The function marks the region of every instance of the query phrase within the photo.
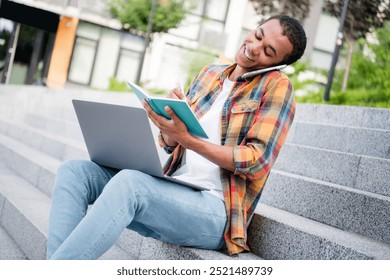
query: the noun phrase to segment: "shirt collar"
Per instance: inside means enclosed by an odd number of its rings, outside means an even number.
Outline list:
[[[238,63],[235,63],[230,65],[220,74],[219,79],[220,81],[224,81],[230,74],[235,68],[237,64]]]

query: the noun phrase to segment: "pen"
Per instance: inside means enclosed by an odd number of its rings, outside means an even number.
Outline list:
[[[180,81],[179,83],[179,87],[183,95],[182,101],[183,100],[185,100],[186,99],[184,90],[183,81]]]

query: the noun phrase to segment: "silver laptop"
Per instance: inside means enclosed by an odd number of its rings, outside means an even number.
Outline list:
[[[168,176],[163,173],[162,166],[147,114],[143,108],[139,108],[88,101],[80,100],[72,100],[88,152],[91,160],[100,165],[121,170],[124,169],[131,169],[140,171],[150,175],[171,181],[199,190],[210,190],[206,187],[200,186]]]

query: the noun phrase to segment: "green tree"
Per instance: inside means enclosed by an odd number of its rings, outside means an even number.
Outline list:
[[[270,0],[249,0],[251,1],[255,10],[257,14],[266,17],[278,14],[285,14],[293,17],[299,19],[297,20],[303,21],[308,15],[310,11],[310,0],[282,0],[278,1]]]
[[[147,33],[149,17],[151,10],[153,0],[107,0],[109,9],[113,17],[118,19],[122,24],[124,29],[144,37]],[[152,28],[152,33],[167,32],[169,29],[177,27],[184,18],[189,9],[188,5],[186,5],[185,0],[157,0],[157,3]]]
[[[346,66],[344,74],[342,90],[346,89],[349,77],[352,55],[354,51],[353,49],[357,40],[361,38],[367,38],[372,31],[383,26],[385,20],[390,19],[390,9],[389,0],[361,0],[353,1],[351,0],[349,4],[344,30],[344,36],[347,43],[348,53]],[[335,17],[339,18],[341,13],[344,2],[344,0],[324,0],[324,11]]]
[[[166,32],[170,29],[178,26],[180,22],[184,19],[188,11],[192,8],[189,0],[107,0],[108,7],[113,17],[118,19],[122,23],[123,29],[143,37],[145,38],[144,49],[140,61],[140,66],[137,75],[136,82],[140,83],[141,74],[146,51],[155,33],[162,33]]]
[[[366,39],[362,38],[358,40],[352,57],[352,61],[350,71],[350,76],[347,89],[343,92],[342,88],[344,69],[341,68],[336,71],[332,91],[332,97],[329,104],[350,105],[375,107],[390,108],[390,69],[388,66],[390,63],[390,21],[385,21],[383,27],[379,28],[372,32],[372,36]],[[323,92],[312,92],[297,98],[298,102],[319,103],[323,103]]]
[[[367,90],[374,89],[380,92],[390,92],[390,45],[390,21],[386,21],[382,28],[377,29],[373,34],[373,38],[369,39],[360,39],[357,45],[357,49],[353,55],[352,60],[351,73],[351,77],[348,82],[348,88],[355,89],[365,89]]]

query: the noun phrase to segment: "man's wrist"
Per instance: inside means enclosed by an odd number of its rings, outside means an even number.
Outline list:
[[[167,146],[174,147],[178,145],[179,144],[175,141],[172,141],[169,137],[163,134],[161,134],[164,141]]]
[[[173,153],[173,152],[176,147],[172,146],[164,146],[163,148],[165,152],[169,154]]]

